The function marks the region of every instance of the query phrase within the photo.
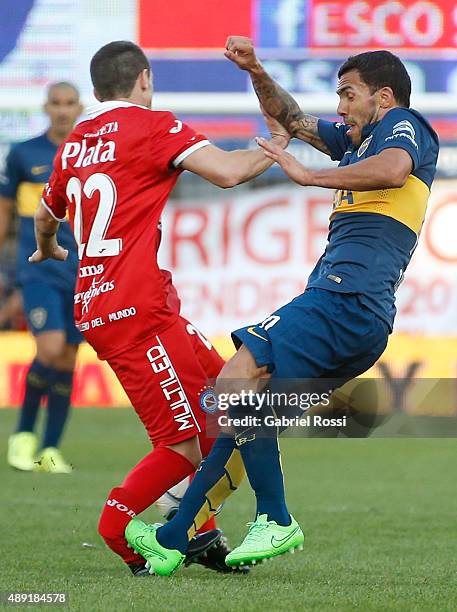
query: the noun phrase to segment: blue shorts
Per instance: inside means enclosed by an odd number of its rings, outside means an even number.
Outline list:
[[[66,336],[66,340],[68,344],[80,344],[83,339],[81,333],[77,329],[74,322],[73,305],[74,300],[72,291],[62,290],[54,286],[41,282],[25,283],[21,288],[24,307],[29,328],[33,335],[37,335],[44,332],[53,331],[64,331]]]
[[[286,305],[276,311],[259,324],[245,327],[232,333],[232,338],[237,348],[244,344],[252,354],[258,367],[266,366],[274,379],[315,379],[322,378],[340,380],[338,386],[368,370],[378,359],[386,348],[389,332],[388,325],[362,304],[357,294],[345,294],[317,288],[310,288]]]

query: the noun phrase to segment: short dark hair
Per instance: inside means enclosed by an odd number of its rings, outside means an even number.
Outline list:
[[[411,79],[404,65],[398,57],[386,50],[378,50],[380,51],[365,52],[348,58],[339,69],[338,74],[338,78],[349,71],[356,70],[358,71],[362,80],[370,89],[372,93],[383,87],[389,87],[392,89],[396,102],[401,106],[409,108],[410,104],[411,86]]]
[[[98,50],[92,58],[90,65],[91,78],[94,88],[102,100],[111,100],[121,97],[128,97],[131,93],[138,75],[145,69],[150,70],[150,65],[142,49],[131,41],[115,41],[105,45]]]

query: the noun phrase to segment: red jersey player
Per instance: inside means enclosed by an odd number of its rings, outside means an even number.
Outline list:
[[[29,258],[32,263],[48,258],[65,259],[66,253],[57,243],[55,235],[68,210],[79,251],[80,266],[75,292],[75,319],[78,327],[101,359],[106,359],[116,374],[147,431],[154,448],[127,476],[123,483],[110,492],[99,523],[99,531],[109,546],[137,573],[144,573],[144,559],[127,547],[124,530],[131,517],[147,508],[166,491],[193,472],[212,444],[205,436],[205,415],[199,403],[199,395],[208,378],[216,377],[224,362],[208,341],[179,314],[179,301],[169,273],[160,269],[156,258],[161,236],[160,218],[170,192],[183,169],[193,171],[218,186],[229,187],[253,178],[272,165],[261,150],[226,152],[214,146],[170,113],[151,110],[152,82],[149,63],[141,49],[131,42],[119,41],[104,46],[91,59],[91,75],[95,94],[100,103],[88,111],[89,118],[78,125],[57,153],[53,173],[35,217],[38,250]],[[236,486],[245,473],[236,450],[230,476],[230,486]],[[287,147],[288,137],[279,125],[271,122],[272,140]],[[222,550],[220,568],[227,551]]]

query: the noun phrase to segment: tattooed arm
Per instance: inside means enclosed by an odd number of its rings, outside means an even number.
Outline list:
[[[300,108],[294,98],[275,82],[263,68],[259,63],[257,68],[249,72],[254,89],[261,104],[269,115],[275,118],[287,131],[292,136],[310,144],[319,150],[327,154],[331,154],[329,150],[318,134],[318,118],[312,115],[304,113]]]
[[[294,98],[275,82],[264,69],[256,56],[251,40],[245,37],[233,36],[227,39],[225,56],[236,64],[242,69],[249,72],[253,86],[261,105],[267,113],[279,122],[287,131],[290,135],[308,143],[317,149],[329,155],[329,150],[318,134],[318,117],[303,113]]]

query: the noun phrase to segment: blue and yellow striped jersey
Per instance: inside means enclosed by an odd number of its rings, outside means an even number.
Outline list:
[[[395,292],[414,251],[424,219],[431,186],[435,173],[439,147],[438,137],[429,124],[416,110],[403,108],[393,108],[380,121],[365,127],[362,133],[362,143],[356,148],[346,134],[348,126],[319,120],[318,127],[320,137],[330,150],[332,159],[340,161],[340,166],[356,163],[389,148],[402,148],[410,154],[413,164],[413,169],[405,184],[400,188],[366,191],[336,190],[326,249],[309,278],[308,287],[317,287],[339,292],[360,294],[361,301],[392,327],[395,314]]]
[[[17,284],[22,285],[29,282],[43,281],[49,284],[70,290],[74,289],[78,264],[76,247],[72,232],[67,223],[61,224],[58,233],[58,242],[70,252],[66,262],[60,262],[48,260],[37,265],[28,264],[28,258],[36,248],[33,217],[40,200],[44,185],[48,180],[52,170],[54,157],[58,148],[44,134],[35,138],[12,146],[6,160],[6,167],[0,182],[0,195],[15,199],[19,221],[17,257]]]

